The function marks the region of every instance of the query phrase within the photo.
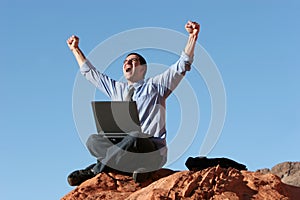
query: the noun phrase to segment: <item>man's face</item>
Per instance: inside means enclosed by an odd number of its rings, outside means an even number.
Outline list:
[[[123,72],[125,77],[130,84],[137,82],[143,79],[144,79],[144,75],[146,68],[146,66],[144,65],[140,65],[140,61],[138,56],[136,55],[130,55],[124,60],[123,67]]]

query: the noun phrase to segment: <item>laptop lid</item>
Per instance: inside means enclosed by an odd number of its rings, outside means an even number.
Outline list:
[[[92,101],[92,107],[97,130],[98,133],[106,135],[116,135],[125,134],[134,131],[141,131],[140,122],[138,114],[136,102],[134,101]]]

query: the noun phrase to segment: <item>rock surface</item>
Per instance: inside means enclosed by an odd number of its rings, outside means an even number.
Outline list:
[[[267,169],[262,169],[257,171],[260,172],[264,174],[266,174],[270,173],[278,176],[278,177],[282,179],[280,180],[284,183],[295,186],[300,187],[300,162],[284,162],[274,166],[271,170],[266,168]],[[299,198],[300,200],[300,197]]]
[[[221,199],[228,199],[232,200],[239,199],[282,199],[286,200],[288,199],[295,200],[300,198],[300,187],[291,186],[282,182],[279,177],[270,173],[264,174],[260,172],[241,171],[231,168],[226,169],[219,166],[215,166],[199,171],[174,171],[167,169],[162,169],[152,174],[151,179],[141,184],[135,183],[129,175],[124,175],[113,173],[102,173],[91,179],[86,181],[62,198],[62,200],[101,200],[105,199],[116,200],[133,200],[164,199],[168,200],[175,199],[212,199],[216,200]]]

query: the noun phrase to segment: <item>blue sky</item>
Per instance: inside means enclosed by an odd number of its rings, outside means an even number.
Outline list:
[[[209,54],[217,66],[222,78],[226,92],[226,119],[221,136],[208,157],[227,157],[247,165],[250,170],[271,167],[278,163],[286,161],[299,161],[300,121],[300,96],[299,92],[300,80],[300,59],[299,55],[300,38],[300,3],[296,1],[192,1],[188,2],[160,1],[116,1],[28,1],[14,1],[2,0],[0,4],[1,25],[0,50],[2,70],[1,80],[0,119],[0,152],[2,160],[0,169],[1,177],[1,199],[49,199],[58,199],[73,189],[67,185],[66,177],[71,171],[85,167],[94,161],[80,139],[73,118],[72,103],[74,84],[79,69],[65,42],[70,35],[75,34],[81,38],[80,46],[87,56],[99,44],[115,34],[136,28],[151,27],[167,28],[185,34],[184,25],[189,19],[199,22],[202,26],[198,42]],[[188,156],[197,156],[210,120],[210,96],[200,75],[193,69],[185,78],[192,85],[199,101],[201,113],[197,135],[190,146],[178,160],[167,167],[182,170],[186,169],[184,163]],[[169,141],[175,136],[180,123],[179,108],[180,100],[174,95],[168,101],[167,125]],[[176,56],[159,52],[152,52],[145,50],[144,54],[148,62],[170,64],[176,60]],[[115,78],[120,78],[120,68],[117,64],[114,68],[109,68],[106,73]],[[101,101],[102,97],[100,93],[96,98]],[[196,52],[195,59],[200,59]]]

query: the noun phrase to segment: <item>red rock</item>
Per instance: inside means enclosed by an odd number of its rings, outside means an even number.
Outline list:
[[[91,179],[84,182],[69,193],[60,200],[101,200],[105,199],[114,200],[123,200],[131,194],[136,191],[163,177],[164,177],[176,172],[168,169],[160,169],[160,170],[152,174],[151,178],[147,181],[141,184],[135,183],[131,176],[127,175],[120,174],[112,172],[110,173],[100,173],[95,177]]]
[[[183,171],[177,172],[166,169],[162,169],[154,173],[150,180],[142,184],[135,183],[130,176],[113,173],[102,173],[91,179],[86,181],[62,198],[62,200],[82,200],[80,199],[90,200],[107,199],[112,200],[125,199],[129,200],[168,199],[209,199],[220,200],[228,199],[232,200],[239,199],[272,199],[297,200],[300,196],[300,187],[290,186],[281,182],[280,178],[272,174],[263,174],[259,172],[241,171],[231,168],[225,169],[218,166],[199,171]]]

